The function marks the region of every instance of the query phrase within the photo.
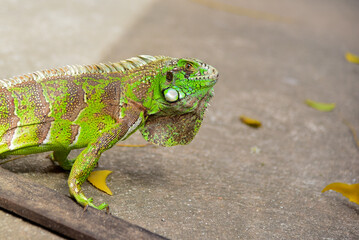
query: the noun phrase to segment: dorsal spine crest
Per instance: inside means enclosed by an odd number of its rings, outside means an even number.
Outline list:
[[[138,55],[140,56],[130,58],[119,62],[113,63],[111,62],[107,63],[103,63],[88,65],[68,65],[64,67],[56,68],[49,69],[35,72],[13,77],[8,79],[4,79],[0,80],[0,87],[10,87],[24,82],[33,80],[37,82],[47,78],[62,76],[68,75],[73,76],[90,73],[109,73],[124,72],[129,70],[135,68],[148,64],[153,61],[164,58],[164,56],[162,56]]]

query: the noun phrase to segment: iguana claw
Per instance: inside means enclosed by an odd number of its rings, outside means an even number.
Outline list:
[[[92,203],[88,203],[85,207],[85,211],[86,210],[88,206],[92,207],[99,210],[104,210],[102,209],[108,208],[109,205],[105,203],[100,204],[102,205],[96,206]]]
[[[89,206],[96,209],[101,210],[102,210],[108,207],[109,205],[105,203],[100,204],[102,205],[97,206],[93,204],[93,198],[88,198],[88,199],[82,194],[78,194],[80,195],[74,195],[73,197],[75,198],[77,202],[83,206],[84,206],[84,211],[86,211],[88,207]]]

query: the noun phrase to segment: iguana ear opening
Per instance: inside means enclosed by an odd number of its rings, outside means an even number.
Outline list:
[[[148,118],[144,126],[140,130],[144,138],[148,141],[154,144],[162,146],[166,146],[183,145],[190,143],[193,139],[197,133],[201,125],[204,113],[202,112],[193,112],[180,115],[170,116],[152,116]]]

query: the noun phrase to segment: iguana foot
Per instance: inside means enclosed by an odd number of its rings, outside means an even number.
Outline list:
[[[95,208],[99,210],[104,210],[102,209],[108,208],[108,204],[104,203],[100,204],[102,205],[97,206],[92,203],[93,199],[92,198],[88,198],[90,199],[87,199],[88,204],[84,207],[87,208],[89,206]]]
[[[93,198],[86,198],[84,194],[82,192],[76,193],[77,192],[73,193],[72,194],[70,189],[70,194],[74,197],[79,204],[85,207],[85,211],[86,210],[88,206],[92,207],[99,210],[102,210],[108,207],[109,205],[105,203],[100,204],[102,205],[97,206],[93,204]]]

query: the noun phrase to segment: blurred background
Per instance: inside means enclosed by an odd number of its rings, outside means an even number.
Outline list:
[[[353,133],[343,121],[347,121],[354,130],[359,131],[359,65],[348,62],[344,57],[347,52],[359,55],[359,0],[303,0],[297,1],[275,0],[182,0],[142,0],[124,1],[120,0],[32,1],[2,0],[0,11],[0,76],[4,78],[48,68],[74,64],[87,64],[110,61],[114,62],[142,54],[200,58],[220,71],[220,79],[215,88],[215,95],[199,133],[191,145],[168,148],[129,148],[115,147],[103,154],[99,164],[100,169],[114,170],[107,182],[115,195],[108,196],[85,183],[85,193],[98,203],[105,201],[110,204],[112,214],[164,236],[175,239],[359,239],[359,207],[338,193],[330,192],[322,194],[321,190],[331,182],[359,183],[359,149],[353,138]],[[45,185],[63,194],[68,194],[66,182],[67,173],[55,170],[45,154],[39,154],[2,165],[6,169]],[[13,239],[22,234],[31,239],[59,239],[56,235],[6,213],[0,210],[0,238]],[[304,104],[305,99],[337,104],[332,112],[322,113]],[[243,124],[239,119],[242,114],[262,121],[262,127],[254,129]],[[134,144],[145,143],[140,134],[134,134],[127,142]]]

